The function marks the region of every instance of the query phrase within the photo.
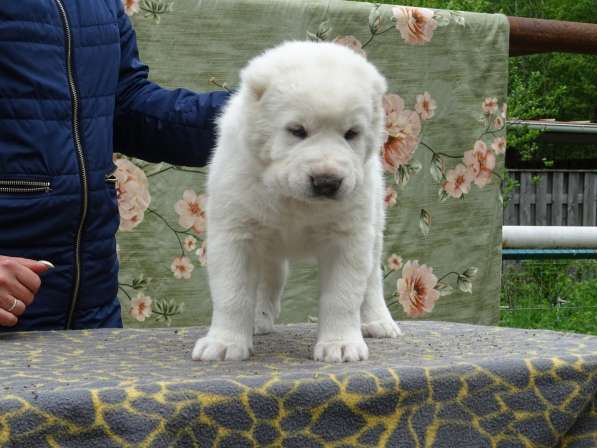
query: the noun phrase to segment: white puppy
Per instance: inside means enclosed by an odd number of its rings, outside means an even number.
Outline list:
[[[219,141],[210,167],[207,190],[208,272],[213,305],[212,323],[207,336],[197,341],[191,357],[196,360],[237,360],[249,358],[253,345],[253,335],[271,331],[280,311],[280,301],[287,275],[287,258],[309,256],[318,258],[320,272],[319,332],[314,351],[314,359],[329,362],[367,360],[369,350],[362,336],[397,337],[400,333],[385,304],[382,287],[381,255],[384,223],[382,170],[378,154],[383,141],[384,112],[382,102],[387,83],[374,66],[348,48],[333,43],[290,42],[268,51],[252,60],[242,72],[240,89],[230,100],[219,122]]]

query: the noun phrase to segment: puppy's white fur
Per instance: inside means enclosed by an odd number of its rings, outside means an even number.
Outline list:
[[[320,272],[319,332],[314,351],[314,359],[331,362],[366,360],[369,352],[362,336],[395,337],[400,333],[385,304],[382,288],[381,255],[384,223],[382,170],[377,152],[383,141],[383,116],[382,97],[386,90],[386,82],[373,65],[350,49],[331,43],[289,42],[268,51],[252,60],[242,72],[240,89],[230,100],[218,123],[219,139],[209,171],[207,216],[208,240],[207,249],[208,273],[213,305],[212,323],[207,336],[197,341],[191,357],[196,360],[236,360],[249,358],[253,345],[253,335],[271,331],[280,311],[280,301],[286,279],[288,258],[310,256],[318,259]],[[331,176],[342,181],[334,197],[314,196],[312,180],[318,176]]]

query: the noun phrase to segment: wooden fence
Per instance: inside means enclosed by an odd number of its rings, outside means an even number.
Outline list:
[[[593,171],[573,170],[559,170],[555,171],[539,170],[509,170],[510,174],[521,184],[511,195],[507,207],[504,211],[504,225],[542,225],[565,226],[597,226],[596,206],[597,197],[597,172]]]

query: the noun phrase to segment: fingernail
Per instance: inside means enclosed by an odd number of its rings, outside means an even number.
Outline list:
[[[49,267],[48,268],[52,269],[50,268],[55,268],[55,267],[51,262],[44,260],[38,260],[39,264],[40,263],[44,264]]]

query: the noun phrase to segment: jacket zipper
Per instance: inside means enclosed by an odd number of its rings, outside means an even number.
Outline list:
[[[88,181],[83,148],[80,135],[79,111],[80,107],[80,101],[73,71],[73,64],[72,35],[70,26],[64,5],[62,0],[54,0],[56,4],[64,26],[67,64],[67,73],[68,81],[72,103],[72,119],[73,137],[78,158],[80,178],[82,189],[82,202],[79,225],[74,242],[75,246],[75,281],[68,312],[68,316],[65,328],[70,329],[72,325],[73,317],[78,298],[81,277],[80,254],[82,233],[87,215],[88,203]]]
[[[109,174],[105,175],[105,182],[114,184],[115,186],[117,183],[117,179],[115,174],[116,172],[116,170],[115,170]]]
[[[0,179],[0,193],[25,193],[50,192],[50,181],[34,181],[30,180],[10,179],[6,179],[4,180]]]

